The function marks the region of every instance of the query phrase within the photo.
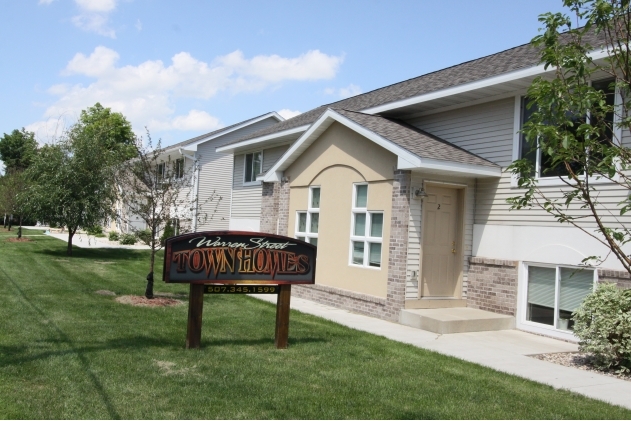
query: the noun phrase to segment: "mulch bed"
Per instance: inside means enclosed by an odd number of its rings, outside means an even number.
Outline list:
[[[578,352],[567,352],[565,353],[554,353],[531,355],[531,357],[561,365],[576,368],[583,370],[595,372],[604,375],[617,378],[628,381],[631,381],[631,373],[620,374],[610,371],[603,371],[593,366],[592,361],[592,357],[588,354]]]
[[[29,242],[33,240],[24,237],[20,238],[14,237],[13,238],[9,238],[5,241],[10,242]]]
[[[170,298],[162,297],[157,296],[152,299],[148,299],[144,296],[126,295],[115,298],[117,302],[136,306],[149,307],[162,307],[175,306],[185,304],[185,301]]]

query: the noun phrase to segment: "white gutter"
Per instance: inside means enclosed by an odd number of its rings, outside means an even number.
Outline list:
[[[312,124],[308,124],[295,128],[289,129],[271,134],[251,139],[246,140],[242,142],[221,146],[216,148],[216,152],[231,152],[236,149],[268,141],[269,140],[294,134],[303,132],[307,130]]]

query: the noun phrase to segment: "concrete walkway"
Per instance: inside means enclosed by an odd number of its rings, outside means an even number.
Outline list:
[[[631,382],[604,375],[543,361],[528,356],[535,354],[578,351],[577,345],[516,330],[458,333],[442,335],[378,319],[349,312],[295,297],[291,297],[291,308],[306,313],[324,318],[348,327],[385,337],[390,339],[461,359],[552,386],[558,389],[566,389],[593,398],[631,409]],[[276,295],[252,295],[257,298],[275,303]]]
[[[121,245],[117,242],[111,242],[105,237],[97,237],[82,233],[76,233],[73,237],[73,246],[81,248],[113,248],[136,249],[150,249],[150,247],[139,242],[135,245]],[[24,229],[41,230],[43,234],[63,241],[67,243],[68,239],[68,233],[50,233],[48,227],[24,226]],[[24,237],[39,236],[34,234],[25,234]],[[43,233],[48,232],[47,235]]]

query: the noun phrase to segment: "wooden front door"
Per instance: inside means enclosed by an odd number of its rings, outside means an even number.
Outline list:
[[[460,274],[459,261],[461,236],[459,226],[460,215],[458,199],[458,189],[434,186],[427,186],[426,191],[428,195],[424,200],[422,206],[423,211],[422,220],[422,251],[423,255],[422,264],[422,282],[421,297],[457,297],[458,278]]]

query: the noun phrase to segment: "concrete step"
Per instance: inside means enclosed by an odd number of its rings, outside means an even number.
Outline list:
[[[515,319],[514,317],[471,308],[456,307],[452,308],[412,309],[405,309],[400,312],[400,323],[404,325],[442,334],[453,333],[506,330],[515,328]]]

